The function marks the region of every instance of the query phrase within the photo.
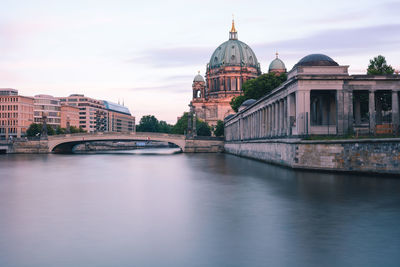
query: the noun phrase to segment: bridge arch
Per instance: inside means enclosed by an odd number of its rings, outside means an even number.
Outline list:
[[[168,134],[158,133],[95,133],[93,134],[72,134],[53,136],[48,136],[48,146],[49,152],[72,152],[72,148],[76,145],[88,142],[103,141],[147,141],[145,140],[154,141],[158,141],[171,143],[176,145],[184,152],[186,143],[185,136],[181,135]]]

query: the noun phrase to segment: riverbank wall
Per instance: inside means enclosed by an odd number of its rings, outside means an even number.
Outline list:
[[[377,139],[321,140],[316,141],[293,139],[279,139],[253,140],[238,142],[225,142],[224,148],[226,153],[255,159],[271,163],[278,164],[297,169],[307,169],[350,172],[376,173],[400,175],[400,138],[387,138],[383,139]]]

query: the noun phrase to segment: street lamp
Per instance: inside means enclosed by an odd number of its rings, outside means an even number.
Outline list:
[[[70,134],[70,117],[68,114],[66,124],[66,133],[69,134]]]
[[[47,139],[48,134],[47,127],[47,114],[46,112],[42,112],[42,128],[41,137],[39,138],[43,139]]]

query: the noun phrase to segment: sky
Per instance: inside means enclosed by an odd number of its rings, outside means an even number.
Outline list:
[[[15,88],[23,95],[49,94],[55,96],[67,96],[76,92],[94,98],[124,103],[138,120],[144,115],[155,115],[158,119],[173,123],[188,107],[192,94],[191,84],[198,70],[204,76],[211,53],[228,38],[233,13],[239,39],[251,46],[261,65],[262,72],[267,72],[269,63],[273,60],[277,51],[289,71],[296,62],[309,53],[326,53],[341,65],[350,65],[349,71],[353,74],[365,73],[370,58],[382,54],[395,69],[400,69],[400,0],[376,1],[363,0],[307,1],[266,1],[240,0],[223,1],[215,0],[189,1],[154,1],[118,0],[108,1],[96,0],[40,1],[1,0],[0,17],[0,88]]]

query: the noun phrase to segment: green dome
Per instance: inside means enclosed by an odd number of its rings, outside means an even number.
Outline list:
[[[204,80],[203,76],[202,76],[199,74],[197,74],[194,78],[194,80],[192,81],[197,82],[204,82]]]
[[[286,70],[286,68],[284,62],[278,58],[274,59],[270,64],[269,67],[269,71],[274,70]]]
[[[221,44],[217,49],[216,49],[212,55],[209,64],[210,69],[218,68],[222,66],[242,66],[253,67],[259,69],[259,64],[257,60],[256,56],[252,49],[246,44],[236,39],[231,39]]]

